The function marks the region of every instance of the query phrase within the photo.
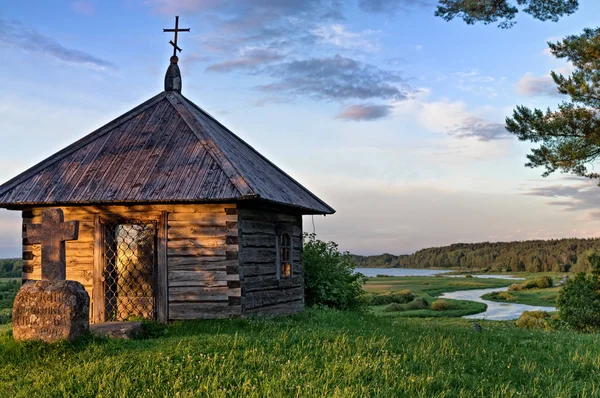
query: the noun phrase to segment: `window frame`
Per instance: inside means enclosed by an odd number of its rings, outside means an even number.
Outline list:
[[[277,259],[276,268],[276,272],[278,280],[285,279],[289,279],[293,277],[294,270],[293,263],[293,250],[292,237],[286,230],[280,231],[276,237]],[[283,257],[283,250],[287,248],[287,260],[284,264],[289,264],[289,272],[283,272],[283,267],[285,259]],[[284,246],[283,237],[287,236],[288,244]]]

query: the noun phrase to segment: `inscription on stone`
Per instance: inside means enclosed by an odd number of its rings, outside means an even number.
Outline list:
[[[47,342],[54,342],[62,340],[72,340],[81,335],[89,329],[89,296],[81,283],[74,281],[56,281],[42,280],[29,282],[22,286],[15,299],[13,306],[13,333],[15,340],[41,340]]]

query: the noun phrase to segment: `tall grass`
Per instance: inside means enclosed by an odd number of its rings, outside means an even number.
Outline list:
[[[44,345],[34,343],[18,344],[7,333],[0,338],[0,396],[157,397],[171,396],[248,397],[474,397],[545,397],[570,396],[593,397],[600,395],[600,347],[598,336],[518,329],[508,323],[483,322],[483,332],[475,332],[467,320],[406,319],[384,318],[368,314],[321,310],[278,319],[260,319],[182,322],[169,326],[161,338],[129,341],[107,340],[87,337],[73,344]]]

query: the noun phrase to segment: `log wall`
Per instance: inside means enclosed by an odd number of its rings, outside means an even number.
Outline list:
[[[166,262],[166,286],[168,294],[168,319],[187,319],[241,316],[241,293],[238,269],[238,235],[237,210],[235,204],[211,204],[207,205],[147,205],[125,206],[76,206],[62,207],[66,221],[80,221],[79,240],[66,243],[66,277],[70,280],[76,280],[83,284],[94,303],[94,256],[95,222],[97,215],[106,220],[122,218],[145,220],[160,220],[162,215],[167,212],[167,239],[166,261],[159,258],[159,263]],[[23,280],[41,279],[41,245],[30,245],[23,235]],[[43,208],[34,208],[23,211],[23,226],[31,223],[40,224]]]
[[[302,257],[302,216],[288,213],[281,211],[275,213],[272,209],[242,208],[237,209],[239,213],[240,279],[242,291],[242,310],[244,315],[264,314],[270,315],[289,314],[304,310],[304,297]],[[288,232],[292,242],[292,277],[278,279],[277,274],[278,261],[277,250],[277,241],[279,234],[284,231]]]

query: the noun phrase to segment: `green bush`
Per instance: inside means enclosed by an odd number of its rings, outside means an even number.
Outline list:
[[[404,307],[403,304],[397,303],[392,303],[388,305],[382,310],[385,312],[393,312],[404,311]]]
[[[482,298],[489,300],[513,301],[516,300],[516,296],[506,291],[495,291],[497,292],[493,292],[483,295]]]
[[[519,291],[523,290],[523,285],[521,284],[513,284],[508,287],[508,291]]]
[[[431,303],[431,309],[437,311],[444,311],[452,309],[454,307],[448,301],[441,299],[439,299]]]
[[[392,293],[376,294],[368,296],[367,303],[373,306],[389,304],[394,303],[404,304],[409,302],[413,300],[415,296],[408,290],[404,290],[398,292]]]
[[[543,276],[535,279],[529,280],[523,283],[519,284],[513,284],[508,287],[508,291],[518,291],[530,289],[541,289],[548,288],[553,286],[553,281],[551,277],[547,276]]]
[[[592,274],[579,273],[573,278],[569,278],[564,286],[559,293],[557,300],[557,306],[559,310],[560,318],[568,325],[580,331],[593,332],[600,330],[600,256],[593,254],[587,258],[592,268]]]
[[[317,239],[315,234],[305,234],[303,260],[304,267],[305,301],[308,306],[316,306],[340,309],[360,309],[366,305],[365,292],[362,287],[366,279],[361,273],[354,273],[354,263],[349,253],[340,253],[337,244],[333,242],[324,242]]]
[[[543,311],[525,311],[518,319],[515,323],[517,327],[522,328],[538,329],[553,330],[553,325],[557,322],[559,317],[557,313],[553,312],[552,313]]]
[[[473,275],[469,274],[465,275],[465,278],[473,278]]]
[[[406,305],[406,309],[413,310],[417,310],[426,309],[429,307],[429,303],[423,298],[422,297],[418,297]]]

